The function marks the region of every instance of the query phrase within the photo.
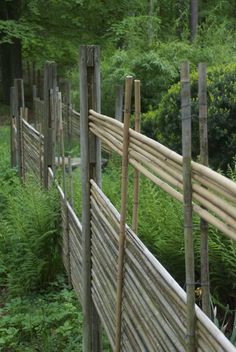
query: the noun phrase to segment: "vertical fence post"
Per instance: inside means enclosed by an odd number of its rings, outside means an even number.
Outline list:
[[[135,234],[136,232],[137,234],[138,226],[138,216],[139,196],[139,171],[135,169],[134,170],[134,186],[133,207],[133,215],[132,228]],[[134,81],[135,95],[135,131],[140,132],[140,127],[141,107],[140,84],[140,80],[136,80]]]
[[[121,328],[122,302],[123,280],[123,269],[124,263],[125,245],[126,233],[125,229],[126,225],[126,209],[128,186],[128,158],[129,136],[130,119],[131,111],[131,106],[132,84],[133,79],[130,75],[126,78],[125,91],[125,101],[124,118],[123,141],[122,171],[121,199],[120,223],[119,236],[119,252],[118,257],[117,290],[116,315],[115,347],[115,352],[119,352],[121,347]]]
[[[71,148],[71,134],[72,130],[71,121],[71,85],[69,80],[65,80],[65,96],[66,114],[67,134],[67,144],[69,148],[70,150]]]
[[[185,260],[186,282],[187,304],[187,351],[191,352],[195,351],[195,288],[194,265],[194,250],[193,235],[192,212],[192,193],[191,170],[191,105],[190,88],[189,65],[188,63],[182,63],[181,68],[181,104],[182,126],[182,142],[183,164],[183,187],[184,209],[184,226],[185,248]]]
[[[15,87],[11,87],[10,94],[10,107],[11,125],[11,133],[10,137],[11,147],[11,166],[12,168],[16,167],[16,157],[15,138]]]
[[[72,207],[73,209],[74,207],[74,200],[73,183],[73,178],[72,167],[72,163],[71,156],[68,156],[68,164],[69,180],[69,186],[70,194],[69,198],[70,204]]]
[[[38,128],[37,124],[38,120],[37,122],[36,106],[37,92],[37,86],[35,85],[33,85],[32,90],[32,97],[33,105],[32,103],[33,111],[33,115],[32,113],[33,117],[34,121],[33,121],[35,124],[36,129]]]
[[[198,67],[198,76],[199,74],[198,83],[199,107],[199,122],[200,156],[200,161],[203,165],[208,166],[208,142],[207,119],[207,91],[206,68],[206,63],[200,63]],[[205,220],[201,219],[200,221],[201,241],[201,276],[202,298],[202,309],[209,318],[211,316],[210,303],[210,290],[209,273],[208,250],[208,224]]]
[[[115,91],[115,117],[117,120],[122,122],[123,112],[123,86],[119,85],[117,85]]]
[[[100,51],[98,46],[80,46],[80,102],[81,156],[82,197],[82,253],[83,281],[82,297],[84,318],[83,327],[83,352],[101,351],[101,335],[99,318],[92,300],[91,273],[91,232],[90,195],[90,179],[94,179],[100,186],[101,182],[101,153],[100,142],[94,135],[89,133],[89,109],[92,108],[100,112],[100,64],[99,66]]]
[[[55,91],[57,84],[57,70],[55,62],[46,62],[44,69],[44,119],[43,123],[44,145],[44,153],[43,176],[44,174],[43,181],[44,187],[48,189],[48,167],[54,168],[54,157],[53,134],[53,120],[51,102],[51,97],[50,90]]]
[[[23,162],[22,153],[22,122],[20,108],[24,108],[25,104],[24,99],[24,89],[23,80],[21,79],[16,79],[14,80],[15,94],[15,115],[17,131],[17,164],[20,178],[22,179],[23,175],[23,169],[22,160]]]

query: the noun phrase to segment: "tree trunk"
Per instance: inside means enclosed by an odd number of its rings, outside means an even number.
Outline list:
[[[179,39],[181,39],[182,34],[184,29],[184,24],[185,14],[184,16],[185,10],[185,1],[183,0],[177,0],[176,3],[176,11],[178,19],[178,24],[176,29],[176,33]]]
[[[12,83],[11,70],[11,45],[7,43],[3,43],[5,44],[1,44],[0,48],[1,66],[1,74],[2,94],[2,99],[5,104],[9,104],[10,102],[10,87]]]
[[[191,42],[193,42],[195,38],[197,33],[198,19],[198,0],[191,0],[190,5],[190,38]]]
[[[10,88],[13,84],[13,78],[22,78],[22,51],[21,40],[11,37],[12,43],[0,43],[0,59],[2,82],[1,80],[2,88],[2,99],[5,104],[10,104]],[[22,0],[16,0],[12,1],[3,1],[0,7],[0,20],[9,20],[18,21],[21,15],[22,10],[23,2]],[[3,35],[1,35],[0,40],[3,39]]]
[[[5,104],[10,104],[10,88],[13,84],[13,80],[16,78],[22,78],[22,61],[21,44],[20,40],[14,40],[12,44],[4,43],[0,45],[1,63],[2,83],[1,81],[2,87],[2,99]]]

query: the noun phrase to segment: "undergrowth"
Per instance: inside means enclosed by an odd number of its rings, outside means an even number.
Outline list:
[[[8,197],[1,221],[0,228],[1,262],[1,270],[8,293],[13,295],[25,294],[40,289],[47,286],[49,282],[54,281],[56,276],[61,269],[59,230],[59,203],[57,194],[55,190],[48,192],[42,190],[33,179],[28,181],[26,185],[19,184],[15,189],[13,194],[8,194]]]
[[[9,154],[9,128],[0,127],[0,150],[1,154],[0,163],[0,352],[27,352],[82,351],[82,317],[81,308],[75,295],[67,286],[63,277],[61,258],[60,241],[59,210],[59,200],[56,192],[53,188],[49,193],[42,190],[38,183],[33,179],[29,179],[26,185],[22,185],[19,181],[17,170],[10,169]]]
[[[39,351],[44,352],[71,351],[82,351],[82,319],[81,308],[77,298],[73,291],[69,290],[61,279],[54,283],[45,291],[41,291],[36,294],[32,294],[27,296],[19,296],[7,301],[0,309],[0,350],[3,352],[34,352]]]

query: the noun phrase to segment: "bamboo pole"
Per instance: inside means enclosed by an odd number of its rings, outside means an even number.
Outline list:
[[[185,248],[185,260],[186,282],[187,304],[187,351],[191,352],[195,351],[195,326],[196,322],[195,311],[195,288],[194,265],[194,250],[193,235],[192,212],[192,192],[191,169],[191,107],[190,88],[189,67],[189,63],[182,63],[181,68],[181,104],[182,126],[182,141],[183,163],[183,186],[184,208],[184,226]]]
[[[22,157],[21,155],[22,164],[22,168],[21,166],[22,172],[22,180],[24,184],[26,180],[25,160],[25,143],[24,132],[22,123],[21,121],[21,130],[22,128],[21,135],[21,151]],[[29,110],[26,108],[21,107],[20,110],[20,118],[22,122],[23,120],[23,118],[26,122],[26,109]]]
[[[115,89],[115,99],[116,97],[115,104],[115,117],[118,121],[122,122],[123,112],[123,86],[119,85],[117,85]]]
[[[73,184],[73,176],[72,171],[71,156],[68,156],[68,163],[69,177],[69,181],[70,197],[70,203],[73,209],[74,205],[74,201]]]
[[[19,169],[19,176],[22,181],[23,174],[22,163],[22,120],[21,116],[20,109],[25,107],[24,94],[24,84],[22,79],[16,79],[14,80],[15,92],[15,103],[16,101],[15,108],[15,113],[17,132],[17,165]]]
[[[69,80],[65,80],[65,97],[66,113],[66,117],[67,135],[67,145],[70,150],[71,148],[71,131],[72,133],[71,124],[71,84]]]
[[[53,168],[55,162],[54,157],[53,134],[54,125],[53,123],[52,108],[51,103],[50,90],[53,90],[53,95],[55,91],[57,84],[57,68],[55,62],[46,62],[44,69],[44,107],[43,125],[44,145],[44,155],[43,162],[44,160],[43,171],[43,175],[44,187],[48,189],[48,169],[49,167]]]
[[[131,111],[131,103],[132,81],[133,80],[131,76],[126,77],[125,92],[125,100],[124,123],[123,146],[122,169],[122,174],[121,197],[121,206],[120,219],[119,242],[118,270],[117,279],[117,291],[116,314],[116,323],[115,346],[115,352],[120,352],[121,344],[121,321],[122,301],[123,279],[123,267],[124,263],[125,243],[126,231],[125,233],[126,219],[126,207],[128,187],[128,158],[129,136],[130,117]]]
[[[63,191],[65,195],[65,199],[67,194],[66,184],[66,180],[65,163],[65,156],[64,137],[64,133],[62,115],[62,103],[61,98],[62,100],[61,93],[62,92],[58,92],[58,106],[59,118],[60,142],[60,147],[61,155],[60,157],[62,165],[63,184]]]
[[[138,216],[139,196],[139,171],[136,169],[134,169],[134,185],[133,206],[133,217],[132,228],[135,234],[138,230]],[[139,79],[134,81],[135,95],[135,130],[136,132],[140,132],[140,127],[141,107],[140,87],[140,83]]]
[[[67,194],[66,179],[65,158],[64,136],[64,132],[62,114],[62,96],[61,92],[57,92],[57,100],[59,119],[60,138],[61,156],[62,164],[63,186],[64,200],[63,205],[65,213],[65,224],[66,246],[66,255],[68,282],[69,286],[71,286],[71,257],[70,253],[71,249],[71,245],[69,229],[69,216],[68,211]]]
[[[200,63],[198,67],[198,72],[199,76],[198,81],[199,108],[199,125],[200,147],[200,161],[203,165],[208,166],[208,142],[207,119],[207,94],[206,71],[206,64]],[[209,271],[208,248],[208,224],[205,220],[201,218],[200,222],[201,240],[201,251],[200,249],[201,257],[201,276],[202,298],[202,309],[206,315],[210,318],[211,314],[210,305],[210,288]]]
[[[12,168],[16,167],[16,157],[15,138],[15,131],[14,127],[15,123],[15,87],[11,87],[10,94],[10,109],[11,127],[10,141],[11,143],[11,166]]]

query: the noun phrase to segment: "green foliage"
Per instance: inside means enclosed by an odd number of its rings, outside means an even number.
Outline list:
[[[156,106],[162,95],[163,90],[166,90],[176,78],[178,73],[173,65],[169,62],[156,51],[150,50],[147,52],[141,52],[130,50],[129,51],[123,50],[117,50],[110,58],[106,57],[102,64],[102,70],[104,78],[102,82],[103,101],[102,106],[106,114],[113,114],[115,103],[115,97],[114,97],[115,87],[118,84],[123,84],[124,80],[127,75],[132,75],[136,78],[141,80],[142,84],[142,110],[144,111],[148,110],[151,106]],[[112,92],[111,87],[114,87]]]
[[[18,297],[2,303],[0,310],[0,350],[3,352],[11,351],[18,352],[26,351],[30,352],[37,351],[47,352],[66,351],[82,351],[82,319],[81,308],[73,291],[69,291],[63,283],[59,281],[54,283],[49,290],[26,297]]]
[[[236,153],[236,124],[235,120],[236,106],[236,64],[229,65],[220,65],[208,70],[207,78],[208,94],[208,124],[209,146],[209,157],[210,163],[213,167],[226,169],[227,165],[231,162]],[[150,133],[151,126],[151,137],[155,137],[162,143],[181,154],[181,128],[180,95],[180,84],[178,83],[171,87],[162,99],[158,109],[154,112],[148,113],[144,116],[144,120],[142,126],[144,133]],[[199,153],[198,98],[198,88],[197,75],[195,72],[191,77],[192,113],[193,149],[193,155],[196,159]]]
[[[55,190],[49,192],[43,191],[33,180],[28,182],[26,186],[20,185],[16,186],[13,192],[9,192],[7,196],[6,207],[3,213],[0,226],[1,270],[3,283],[3,278],[9,294],[16,295],[27,293],[45,287],[51,281],[55,279],[56,274],[60,271],[61,265],[59,239],[59,204],[57,194]]]

